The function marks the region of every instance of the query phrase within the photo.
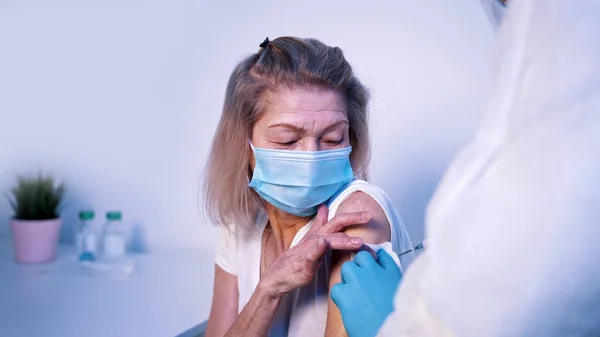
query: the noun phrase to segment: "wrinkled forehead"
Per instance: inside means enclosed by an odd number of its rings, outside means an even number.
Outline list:
[[[268,95],[265,99],[266,106],[258,122],[279,122],[283,119],[286,122],[293,122],[300,123],[310,121],[326,123],[341,119],[347,121],[347,105],[346,100],[343,95],[335,91],[329,90],[295,90],[281,92]]]

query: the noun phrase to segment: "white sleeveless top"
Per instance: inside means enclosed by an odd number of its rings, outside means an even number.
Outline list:
[[[329,277],[331,265],[331,259],[329,254],[319,269],[314,280],[305,286],[290,293],[285,296],[274,319],[269,336],[273,337],[322,336],[325,332],[329,292]],[[262,234],[268,220],[264,213],[257,227],[252,230],[244,230],[240,228],[222,228],[216,252],[216,263],[220,268],[229,273],[237,276],[238,290],[239,294],[238,307],[239,313],[249,300],[258,284],[260,276],[260,269]],[[340,204],[351,194],[358,191],[368,194],[379,203],[386,215],[391,227],[391,240],[392,248],[397,255],[409,250],[413,247],[403,223],[388,196],[381,190],[365,181],[356,180],[343,187],[329,202],[329,219],[333,218]],[[295,245],[306,235],[312,224],[312,220],[299,230],[292,242],[291,247]],[[412,252],[399,257],[404,270],[415,256]]]

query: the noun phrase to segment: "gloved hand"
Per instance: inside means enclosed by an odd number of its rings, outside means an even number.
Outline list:
[[[348,261],[343,264],[341,270],[342,283],[338,283],[332,287],[330,296],[340,310],[345,329],[350,337],[375,337],[388,315],[394,311],[394,299],[402,274],[395,261],[382,249],[377,252],[377,262],[369,252],[363,251],[357,253],[353,261]]]

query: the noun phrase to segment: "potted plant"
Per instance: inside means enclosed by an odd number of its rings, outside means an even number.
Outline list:
[[[51,176],[44,176],[40,173],[35,177],[18,177],[16,186],[11,190],[12,194],[9,198],[14,214],[11,225],[16,261],[22,263],[51,261],[55,259],[61,223],[59,214],[63,204],[64,192],[64,185],[56,183]]]

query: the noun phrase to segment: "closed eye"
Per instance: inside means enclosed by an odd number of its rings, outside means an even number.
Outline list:
[[[325,140],[325,143],[329,144],[336,145],[341,143],[343,139],[339,139],[337,140]]]

